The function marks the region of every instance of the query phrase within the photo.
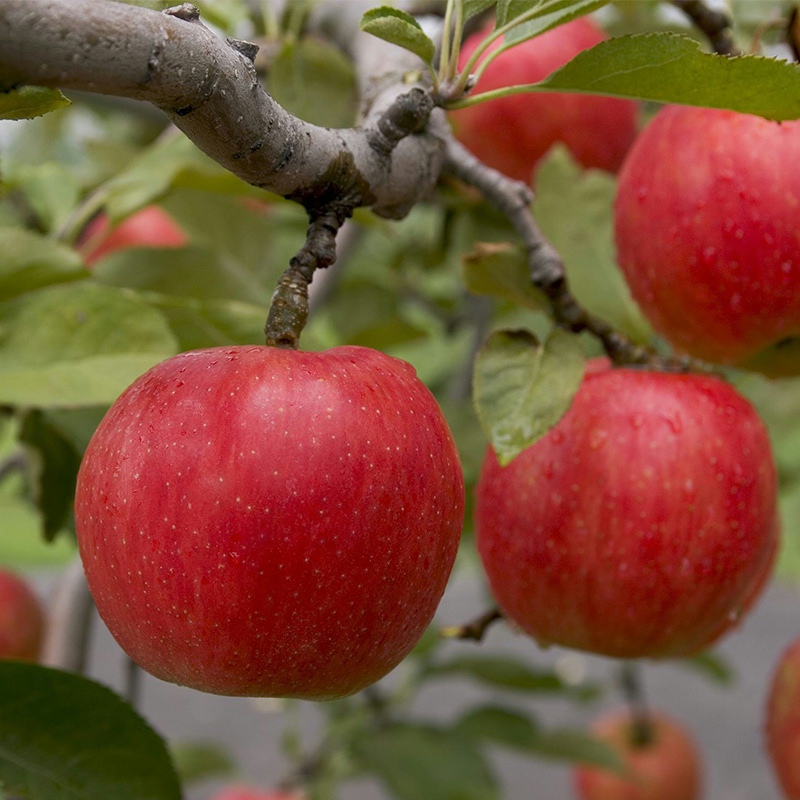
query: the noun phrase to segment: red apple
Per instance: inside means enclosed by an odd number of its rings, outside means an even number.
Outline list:
[[[214,795],[212,800],[304,800],[305,796],[302,792],[295,790],[288,791],[277,789],[260,789],[250,786],[243,785],[237,786],[229,787]]]
[[[112,229],[107,216],[103,214],[96,216],[83,232],[79,245],[87,265],[91,265],[114,252],[132,247],[175,248],[183,246],[189,241],[187,235],[172,217],[160,207],[151,205],[136,212]]]
[[[581,165],[614,172],[619,168],[628,149],[636,136],[638,106],[632,101],[605,97],[560,93],[514,94],[451,113],[456,137],[481,160],[511,177],[529,183],[536,164],[554,144],[562,141]],[[607,36],[594,22],[584,16],[518,45],[498,56],[486,69],[472,92],[476,94],[513,85],[539,82],[579,53],[603,41]],[[466,40],[459,63],[462,69],[480,42],[493,30],[491,25]]]
[[[797,221],[800,198],[800,122],[778,123],[735,112],[675,106],[662,109],[640,135],[621,169],[615,207],[617,248],[620,263],[634,296],[657,331],[679,350],[708,361],[754,369],[773,376],[800,374],[800,232]]]
[[[476,542],[493,593],[508,618],[537,640],[619,657],[681,657],[700,651],[728,630],[753,603],[766,582],[777,539],[776,478],[767,431],[750,404],[722,379],[609,367],[593,361],[569,411],[552,430],[503,469],[490,448],[476,490]]]
[[[128,388],[107,413],[88,447],[79,473],[75,515],[81,556],[98,610],[122,648],[142,667],[160,678],[217,694],[325,699],[351,694],[382,677],[407,655],[431,620],[455,559],[463,520],[464,488],[458,453],[437,403],[409,364],[364,347],[342,347],[323,352],[303,352],[256,346],[209,349],[181,354],[157,365]]]
[[[767,704],[765,730],[767,751],[786,800],[800,800],[800,639],[796,639],[781,656],[774,672]]]
[[[11,571],[0,569],[0,659],[36,660],[38,658],[44,633],[44,614],[38,598],[24,580]]]
[[[618,711],[601,718],[593,724],[591,730],[597,737],[612,746],[619,753],[627,772],[621,774],[589,766],[582,766],[576,769],[573,776],[576,796],[582,800],[698,800],[701,796],[702,768],[697,746],[693,739],[681,724],[660,712],[652,712],[648,718],[651,739],[644,743],[640,742],[630,712]]]

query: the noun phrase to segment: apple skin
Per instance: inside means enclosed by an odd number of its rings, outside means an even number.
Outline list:
[[[45,621],[43,609],[38,598],[26,582],[15,573],[6,569],[0,569],[0,659],[11,659],[35,661],[39,656],[44,634]]]
[[[75,511],[79,548],[97,609],[122,648],[143,668],[162,679],[216,694],[328,699],[351,694],[383,677],[407,655],[432,619],[457,553],[464,512],[463,477],[455,444],[436,401],[409,364],[364,347],[341,347],[322,352],[299,352],[257,345],[192,351],[167,359],[142,376],[115,402],[92,438],[79,471]]]
[[[704,649],[738,622],[766,584],[777,543],[776,476],[767,431],[751,405],[730,386],[715,377],[609,368],[605,362],[593,361],[569,411],[552,430],[503,469],[489,447],[476,490],[476,544],[494,596],[507,617],[536,640],[621,658],[686,656]]]
[[[788,800],[800,800],[800,639],[796,639],[782,654],[775,668],[771,682],[766,709],[765,730],[766,749],[784,796]]]
[[[580,800],[700,800],[702,784],[702,764],[696,743],[684,726],[660,711],[650,712],[649,719],[653,740],[645,745],[636,743],[630,711],[624,710],[610,713],[598,719],[591,727],[591,732],[598,738],[608,743],[617,751],[629,772],[625,775],[593,767],[581,766],[573,771],[573,781],[576,797]]]
[[[636,135],[638,107],[634,101],[606,97],[561,93],[528,93],[499,98],[453,112],[450,116],[456,137],[475,155],[490,166],[515,179],[530,183],[536,164],[555,143],[562,142],[581,165],[616,172]],[[518,45],[497,57],[487,68],[470,94],[476,94],[512,85],[539,82],[579,53],[607,39],[605,32],[589,19],[584,16]],[[458,64],[463,67],[478,45],[492,31],[493,23],[465,41]]]
[[[620,171],[615,207],[615,231],[619,262],[633,295],[656,330],[679,350],[706,361],[756,370],[773,377],[800,374],[800,232],[796,223],[800,196],[800,122],[777,123],[754,116],[727,111],[674,106],[661,109],[639,136]]]
[[[150,205],[136,212],[112,229],[107,216],[103,214],[96,216],[87,226],[80,239],[78,246],[82,253],[87,266],[92,266],[98,261],[117,251],[133,247],[176,248],[184,246],[189,242],[185,232],[167,212],[158,206]]]
[[[252,787],[243,785],[229,787],[214,795],[210,800],[304,800],[305,796],[301,791],[288,791],[276,789],[259,789]]]

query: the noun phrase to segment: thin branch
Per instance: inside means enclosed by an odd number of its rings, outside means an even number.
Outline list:
[[[447,626],[442,628],[439,633],[442,638],[452,639],[471,640],[478,642],[482,641],[489,627],[497,621],[504,619],[504,616],[499,608],[495,607],[486,612],[470,622],[460,625]]]
[[[486,200],[507,218],[520,238],[526,251],[531,282],[549,298],[551,305],[551,313],[556,324],[575,333],[586,331],[592,334],[600,341],[611,360],[618,365],[640,365],[660,370],[682,372],[706,367],[700,363],[690,359],[662,356],[651,349],[636,344],[604,321],[584,309],[570,291],[563,262],[559,254],[542,233],[531,212],[532,192],[526,184],[513,180],[484,164],[453,138],[448,141],[444,172],[480,190]]]
[[[81,673],[85,671],[91,626],[93,603],[86,581],[80,559],[76,558],[62,576],[54,597],[49,608],[47,626],[41,659],[44,664],[72,672]]]
[[[732,21],[727,13],[721,9],[708,6],[703,0],[671,0],[672,4],[686,14],[693,23],[708,39],[715,52],[721,55],[730,56],[742,55],[741,50],[736,46],[731,31]]]

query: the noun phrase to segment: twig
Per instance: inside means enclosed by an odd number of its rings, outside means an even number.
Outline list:
[[[632,724],[632,743],[636,746],[643,747],[653,742],[654,733],[651,715],[645,699],[640,665],[634,661],[624,661],[621,667],[619,679],[621,688],[630,708]]]
[[[720,9],[710,7],[702,0],[671,0],[672,4],[686,14],[693,23],[708,39],[715,52],[721,55],[730,56],[742,55],[741,50],[735,45],[731,31],[732,22],[727,13]]]
[[[695,369],[706,369],[704,364],[691,359],[662,356],[649,348],[637,345],[607,323],[584,309],[570,292],[562,259],[540,230],[530,210],[533,194],[526,184],[514,180],[487,166],[451,137],[448,141],[444,171],[480,190],[487,201],[507,217],[521,239],[527,254],[531,282],[547,296],[551,304],[551,313],[557,325],[573,332],[588,331],[597,338],[615,364],[644,366],[663,371],[684,372]]]
[[[62,576],[49,610],[47,625],[41,660],[44,664],[68,671],[81,674],[85,671],[91,628],[93,602],[88,589],[80,559],[76,558]]]
[[[504,618],[503,613],[496,606],[470,622],[461,625],[447,626],[440,629],[439,633],[442,638],[452,639],[471,640],[479,642],[483,639],[489,627],[494,623]]]

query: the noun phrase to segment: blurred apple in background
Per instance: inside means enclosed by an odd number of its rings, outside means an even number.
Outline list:
[[[649,713],[646,720],[647,737],[643,737],[629,710],[621,710],[600,718],[591,726],[591,732],[616,750],[626,768],[625,774],[582,765],[573,772],[576,797],[580,800],[700,800],[702,784],[702,766],[698,747],[686,729],[678,722],[658,711]]]
[[[85,228],[78,243],[78,248],[89,266],[116,251],[134,247],[175,248],[188,244],[188,238],[185,232],[167,212],[158,206],[150,205],[136,212],[112,229],[107,216],[103,213],[96,216]]]
[[[6,569],[0,569],[0,658],[9,659],[36,660],[40,653],[44,632],[44,613],[39,600],[30,587],[20,576]]]
[[[606,97],[561,93],[524,93],[496,99],[453,112],[450,116],[456,136],[471,152],[487,164],[513,178],[530,183],[536,164],[554,143],[563,142],[581,166],[616,172],[636,135],[638,107],[634,101]],[[582,51],[607,39],[602,29],[589,18],[582,17],[531,39],[498,56],[487,68],[472,91],[473,95],[512,85],[539,82]],[[480,42],[493,30],[493,24],[468,38],[461,52],[460,63],[462,69]]]

